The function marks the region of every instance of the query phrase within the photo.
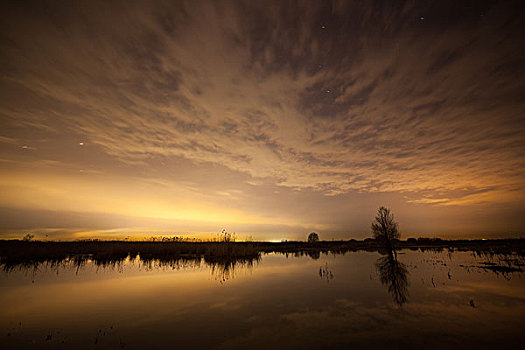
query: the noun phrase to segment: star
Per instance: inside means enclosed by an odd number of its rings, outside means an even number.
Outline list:
[[[326,29],[326,26],[324,25],[321,26],[322,29]]]
[[[425,20],[425,17],[421,17],[418,19],[422,20]]]

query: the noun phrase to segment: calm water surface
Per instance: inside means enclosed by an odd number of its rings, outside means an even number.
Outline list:
[[[234,266],[211,266],[202,261],[191,261],[168,264],[130,259],[114,266],[98,266],[91,261],[79,267],[71,263],[24,268],[18,267],[0,274],[0,342],[5,349],[28,348],[88,349],[187,348],[347,348],[354,346],[361,348],[376,348],[384,345],[395,348],[490,348],[524,344],[525,286],[520,260],[517,256],[495,257],[477,256],[471,252],[425,252],[404,250],[397,253],[397,258],[375,252],[356,252],[343,255],[300,256],[272,254],[250,264],[239,263]]]

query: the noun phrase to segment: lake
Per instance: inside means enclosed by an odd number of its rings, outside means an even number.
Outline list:
[[[481,255],[470,251],[432,250],[427,251],[403,249],[393,255],[362,251],[339,254],[263,254],[260,258],[222,264],[209,263],[202,259],[189,259],[166,262],[133,258],[103,264],[87,259],[82,262],[39,263],[5,267],[0,276],[0,341],[4,349],[112,349],[217,348],[236,349],[259,348],[376,348],[382,346],[397,348],[492,348],[524,345],[525,281],[523,277],[523,258],[517,254],[497,255]]]

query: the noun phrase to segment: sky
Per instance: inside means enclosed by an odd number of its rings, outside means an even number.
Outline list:
[[[314,230],[325,240],[371,237],[370,225],[379,206],[392,208],[404,237],[521,237],[525,228],[525,65],[524,4],[518,1],[95,1],[2,2],[0,20],[0,238],[17,238],[29,232],[43,239],[116,238],[161,235],[208,237],[225,229],[241,239],[274,240],[304,238]]]

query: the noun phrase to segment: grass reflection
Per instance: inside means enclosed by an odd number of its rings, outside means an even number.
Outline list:
[[[397,259],[396,249],[407,249],[423,251],[437,251],[448,250],[450,256],[456,251],[471,251],[474,256],[482,260],[480,264],[464,266],[506,275],[523,270],[523,258],[525,254],[525,240],[461,241],[426,240],[393,240],[387,247],[378,240],[368,239],[362,241],[322,241],[313,243],[297,242],[272,243],[268,242],[235,242],[231,241],[209,242],[161,241],[163,242],[91,241],[63,242],[21,241],[0,241],[0,268],[7,272],[18,270],[32,271],[34,275],[42,268],[58,269],[63,266],[72,267],[78,271],[88,263],[100,268],[108,268],[120,270],[126,262],[137,261],[146,269],[161,268],[178,269],[182,267],[197,267],[203,265],[211,267],[214,277],[222,283],[235,277],[235,269],[239,267],[251,267],[260,261],[262,254],[275,253],[296,257],[307,256],[315,260],[319,259],[324,255],[343,255],[349,252],[364,251],[376,251],[384,255],[376,264],[382,283],[389,286],[389,290],[398,304],[405,303],[407,298],[408,274],[406,266]]]

